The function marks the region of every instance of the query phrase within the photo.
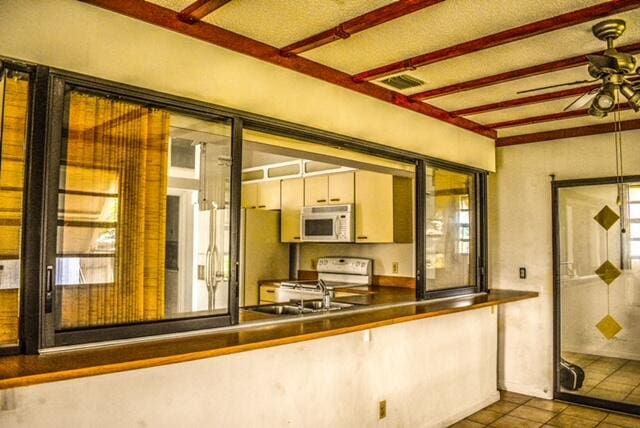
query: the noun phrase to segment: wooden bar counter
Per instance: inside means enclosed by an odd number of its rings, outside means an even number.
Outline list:
[[[478,294],[425,302],[412,301],[410,291],[385,287],[376,287],[373,294],[358,298],[368,300],[369,306],[358,306],[367,310],[345,310],[323,317],[287,317],[288,322],[278,323],[268,323],[275,317],[241,310],[241,325],[195,335],[167,338],[148,338],[144,341],[51,353],[35,356],[18,356],[0,357],[0,389],[4,389],[34,384],[110,373],[189,361],[332,336],[426,318],[439,316],[512,302],[537,297],[539,293],[508,290],[493,290],[487,294]]]

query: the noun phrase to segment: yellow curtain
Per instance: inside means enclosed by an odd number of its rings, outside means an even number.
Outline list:
[[[61,174],[61,190],[75,190],[74,209],[78,204],[78,193],[86,192],[86,212],[96,211],[97,221],[87,221],[83,228],[90,230],[79,236],[78,242],[88,241],[100,230],[106,230],[115,221],[115,256],[113,281],[111,283],[66,285],[57,286],[62,300],[61,328],[67,328],[157,320],[164,317],[166,206],[169,131],[170,119],[168,113],[131,103],[73,92],[70,97],[67,142]],[[82,225],[82,221],[64,221],[78,214],[78,209],[62,210],[63,228]],[[117,211],[112,217],[99,206],[115,196]],[[59,252],[75,243],[64,241],[73,234],[64,232],[59,235]]]
[[[2,138],[0,147],[0,266],[12,262],[11,273],[8,268],[1,271],[3,288],[0,292],[0,345],[17,344],[18,340],[19,312],[19,275],[16,271],[16,263],[20,258],[22,223],[22,212],[26,149],[26,140],[29,82],[17,77],[7,77],[1,82],[4,90],[0,97],[0,116],[2,116]]]

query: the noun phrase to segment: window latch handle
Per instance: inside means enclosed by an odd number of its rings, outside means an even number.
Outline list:
[[[53,305],[53,266],[49,264],[46,268],[45,283],[45,313],[51,313]]]

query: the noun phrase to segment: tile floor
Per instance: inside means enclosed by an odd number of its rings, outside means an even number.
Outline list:
[[[598,356],[594,355],[563,352],[563,358],[568,361],[581,367],[585,372],[585,382],[580,390],[571,392],[591,397],[640,405],[640,361]]]
[[[496,428],[563,427],[589,428],[595,427],[604,428],[640,428],[640,418],[618,414],[570,404],[536,398],[518,394],[502,391],[500,400],[482,410],[451,426],[453,428],[496,427]]]

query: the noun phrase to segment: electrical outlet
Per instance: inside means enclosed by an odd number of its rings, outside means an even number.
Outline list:
[[[382,419],[386,417],[387,410],[386,405],[386,400],[383,400],[379,402],[379,419]]]
[[[527,272],[525,267],[520,267],[519,270],[519,278],[522,279],[526,279],[527,275]]]
[[[392,265],[392,273],[394,274],[398,274],[399,272],[399,262],[393,262]]]

